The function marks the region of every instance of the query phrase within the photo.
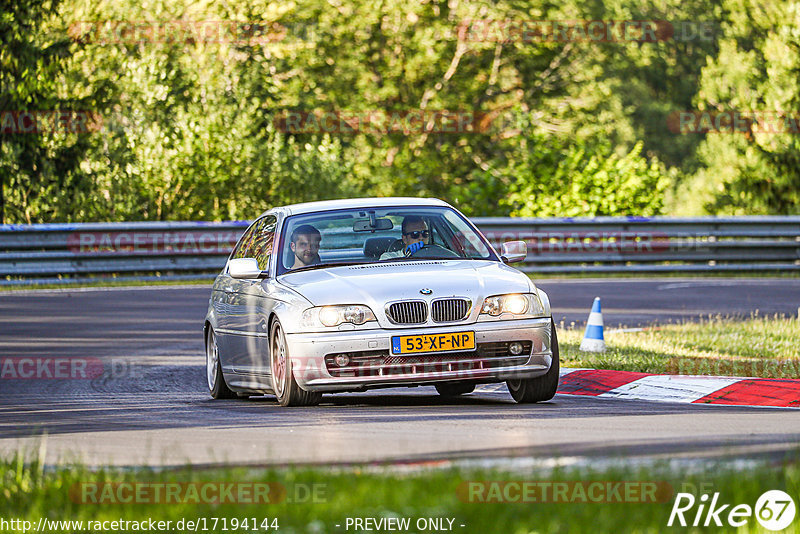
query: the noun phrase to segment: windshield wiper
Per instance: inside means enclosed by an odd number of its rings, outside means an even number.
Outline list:
[[[468,258],[445,256],[434,256],[416,257],[410,256],[412,257],[402,257],[390,258],[383,260],[378,261],[381,263],[412,261],[441,260],[451,260],[470,259]]]
[[[365,262],[332,262],[328,263],[319,263],[302,267],[295,269],[291,269],[287,270],[284,274],[288,274],[292,273],[305,271],[318,269],[322,268],[343,266],[356,265],[362,264]]]

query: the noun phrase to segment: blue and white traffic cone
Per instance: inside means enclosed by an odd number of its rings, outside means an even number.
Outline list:
[[[584,337],[580,346],[580,351],[593,352],[605,352],[605,345],[603,333],[603,322],[600,297],[595,297],[588,320]]]

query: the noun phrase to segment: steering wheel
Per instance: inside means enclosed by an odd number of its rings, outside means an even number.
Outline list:
[[[424,247],[411,254],[410,257],[429,258],[437,258],[441,257],[450,258],[460,258],[458,254],[451,250],[436,244],[425,245]]]

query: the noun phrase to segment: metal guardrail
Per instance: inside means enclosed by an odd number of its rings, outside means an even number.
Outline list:
[[[749,216],[724,218],[612,217],[548,219],[526,218],[481,218],[473,220],[494,245],[512,239],[526,240],[529,254],[521,270],[532,273],[560,273],[593,272],[598,273],[732,271],[800,271],[800,216]]]
[[[549,219],[527,218],[474,218],[474,222],[499,251],[500,242],[523,239],[528,244],[528,256],[519,269],[531,273],[589,273],[733,271],[800,271],[800,216],[757,216],[750,217],[714,218],[617,217]],[[0,284],[65,283],[95,278],[129,280],[208,278],[222,267],[229,252],[248,223],[244,221],[227,222],[167,222],[0,225]]]

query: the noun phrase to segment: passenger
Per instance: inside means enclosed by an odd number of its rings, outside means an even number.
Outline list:
[[[403,249],[398,251],[386,252],[381,255],[380,260],[410,256],[422,248],[430,243],[430,232],[426,222],[421,216],[415,215],[409,215],[404,218],[402,224],[402,241],[404,245]]]
[[[316,228],[308,224],[297,227],[292,233],[290,247],[295,259],[293,264],[289,269],[295,269],[315,264],[320,263],[320,258],[318,253],[320,248],[321,236],[320,232]]]

